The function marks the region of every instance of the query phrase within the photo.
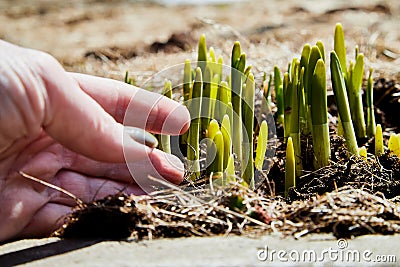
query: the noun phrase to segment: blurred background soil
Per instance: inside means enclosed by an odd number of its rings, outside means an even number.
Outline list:
[[[247,54],[249,63],[254,66],[256,75],[262,75],[263,71],[270,72],[275,64],[283,68],[295,56],[299,57],[303,44],[307,42],[313,44],[320,38],[325,44],[328,53],[332,48],[334,27],[337,22],[341,22],[344,27],[349,54],[354,55],[354,45],[358,45],[367,58],[366,67],[374,67],[376,71],[375,76],[400,79],[400,57],[400,2],[387,0],[377,1],[366,0],[360,1],[321,1],[311,0],[303,1],[287,0],[263,1],[259,0],[247,1],[215,1],[207,5],[202,1],[153,1],[91,0],[82,1],[26,0],[1,0],[0,5],[0,38],[22,46],[43,50],[55,56],[67,70],[88,73],[122,80],[126,70],[130,71],[138,85],[154,73],[175,64],[182,63],[187,58],[195,60],[197,56],[196,52],[197,40],[202,33],[206,33],[208,45],[216,48],[216,54],[224,56],[224,62],[229,62],[231,48],[234,41],[239,40]]]

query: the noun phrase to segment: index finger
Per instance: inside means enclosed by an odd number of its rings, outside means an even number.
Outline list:
[[[190,115],[186,107],[157,93],[147,91],[139,88],[119,81],[82,74],[74,73],[69,73],[78,83],[81,89],[94,99],[110,114],[119,122],[123,122],[124,125],[138,127],[142,128],[154,133],[175,134],[181,134],[188,129],[190,122]]]

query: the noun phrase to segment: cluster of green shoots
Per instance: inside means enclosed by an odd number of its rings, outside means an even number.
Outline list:
[[[259,128],[259,133],[255,137],[254,130],[255,126],[254,111],[255,86],[254,77],[251,71],[251,66],[246,66],[246,56],[241,50],[240,42],[235,42],[232,51],[230,74],[223,78],[223,60],[221,56],[216,58],[214,48],[207,49],[205,37],[203,34],[199,40],[197,65],[193,68],[189,59],[185,61],[184,68],[182,92],[184,104],[188,107],[191,115],[191,124],[187,133],[181,136],[181,144],[186,145],[186,156],[191,179],[195,180],[201,176],[200,155],[200,141],[205,139],[206,147],[206,162],[205,172],[208,177],[212,177],[216,184],[226,185],[239,179],[252,188],[255,186],[254,177],[254,168],[262,169],[267,148],[268,132],[267,122],[263,120]],[[160,136],[160,146],[162,150],[171,153],[170,136]],[[166,80],[163,95],[172,98],[172,87],[171,82]],[[255,154],[253,150],[256,140],[258,140]]]
[[[191,125],[187,133],[180,137],[180,144],[184,146],[191,180],[197,180],[201,174],[200,158],[201,140],[206,140],[206,155],[205,174],[218,184],[226,185],[239,179],[251,188],[255,188],[254,169],[262,170],[268,143],[268,125],[264,117],[255,125],[254,103],[255,95],[255,82],[250,66],[246,66],[246,55],[242,53],[240,43],[235,41],[232,51],[230,69],[230,74],[223,76],[223,60],[221,56],[217,58],[212,47],[207,49],[205,36],[201,35],[198,46],[198,60],[194,68],[189,60],[184,61],[183,84],[180,94],[191,115]],[[304,44],[300,59],[294,58],[284,75],[276,65],[265,88],[261,111],[265,113],[271,105],[272,80],[274,85],[277,110],[276,116],[278,124],[282,124],[284,128],[284,139],[286,143],[285,194],[296,185],[296,178],[303,175],[301,136],[311,136],[313,146],[313,163],[315,170],[330,165],[331,150],[330,145],[327,100],[327,70],[324,44],[320,40],[314,45]],[[384,152],[384,144],[381,125],[376,125],[373,100],[373,68],[369,70],[366,89],[366,108],[362,100],[364,73],[364,55],[355,47],[355,58],[347,63],[346,45],[342,25],[337,23],[334,35],[334,49],[330,54],[330,70],[332,86],[338,112],[337,134],[344,137],[349,156],[355,156],[367,159],[367,151],[364,146],[359,149],[357,141],[363,142],[368,138],[375,138],[375,156],[379,158]],[[400,158],[400,134],[392,134],[388,143],[389,150]],[[160,148],[167,153],[171,153],[170,135],[160,135],[159,140]],[[166,79],[163,94],[172,99],[172,83]],[[125,83],[134,83],[126,74]]]
[[[314,168],[318,169],[330,164],[330,144],[328,119],[326,73],[325,49],[322,42],[318,41],[315,45],[306,44],[303,48],[300,59],[294,58],[283,78],[278,67],[274,68],[274,84],[277,106],[277,123],[283,123],[286,149],[285,195],[289,188],[295,186],[296,178],[303,174],[300,136],[311,136],[313,145]],[[367,151],[365,147],[358,148],[357,140],[375,137],[375,156],[383,155],[384,148],[381,125],[375,123],[373,99],[373,89],[372,68],[370,68],[366,88],[366,108],[364,109],[362,97],[362,89],[364,74],[364,55],[360,53],[358,47],[355,48],[355,61],[351,60],[347,66],[345,38],[342,25],[338,23],[335,28],[334,39],[334,49],[330,54],[330,69],[332,86],[338,111],[338,130],[337,134],[344,137],[349,155],[361,156],[367,159]],[[389,150],[400,156],[400,135],[392,135],[389,141]],[[366,110],[367,115],[365,120],[364,110]]]

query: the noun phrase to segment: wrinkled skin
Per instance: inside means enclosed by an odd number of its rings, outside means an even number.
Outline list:
[[[70,198],[58,191],[23,177],[18,173],[21,171],[63,188],[86,202],[124,190],[129,193],[143,194],[139,186],[135,184],[125,162],[124,151],[133,166],[146,170],[149,159],[159,174],[166,179],[177,184],[183,180],[183,164],[175,157],[145,146],[124,135],[122,121],[129,102],[137,111],[137,118],[129,122],[131,126],[142,127],[151,132],[157,133],[180,134],[188,129],[190,117],[186,108],[166,98],[117,81],[80,74],[66,72],[54,58],[42,52],[18,47],[0,40],[0,241],[18,238],[44,236],[60,226],[65,216],[76,203]]]

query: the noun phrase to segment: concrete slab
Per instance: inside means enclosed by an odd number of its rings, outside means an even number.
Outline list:
[[[168,239],[136,242],[118,241],[84,240],[61,240],[56,238],[42,239],[22,240],[0,246],[0,266],[10,266],[20,264],[27,266],[120,266],[280,266],[284,265],[289,266],[299,265],[314,266],[326,265],[331,266],[376,266],[397,265],[400,261],[400,235],[390,236],[364,236],[349,240],[342,239],[338,240],[329,235],[310,235],[312,236],[296,240],[289,238],[284,239],[272,236],[265,236],[255,239],[237,236],[201,238],[190,238]]]

